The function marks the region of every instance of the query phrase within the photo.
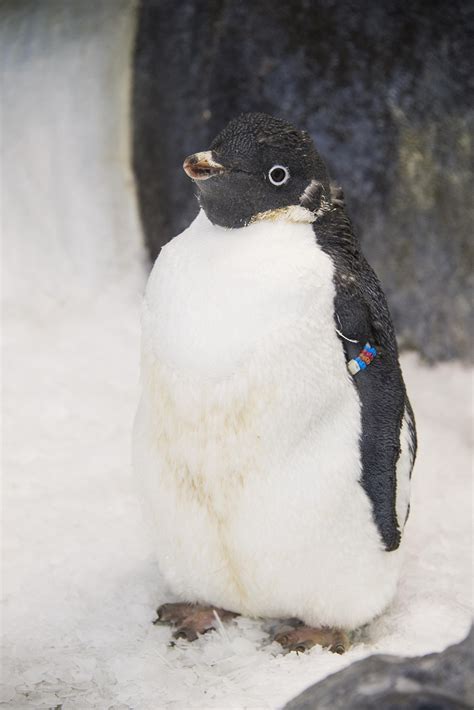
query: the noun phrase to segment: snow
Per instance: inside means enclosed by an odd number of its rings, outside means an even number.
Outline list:
[[[470,447],[467,414],[470,372],[457,364],[426,368],[411,354],[402,360],[418,421],[421,446],[413,484],[412,512],[406,531],[406,559],[396,601],[382,617],[361,632],[352,650],[341,658],[315,647],[307,656],[283,655],[278,645],[269,643],[261,621],[241,619],[191,644],[183,641],[169,648],[170,630],[151,625],[156,605],[169,599],[154,561],[152,545],[142,518],[129,461],[130,429],[137,396],[138,330],[138,293],[119,287],[102,296],[92,312],[66,313],[47,329],[32,322],[7,325],[4,427],[5,434],[4,525],[4,699],[9,707],[118,708],[277,707],[315,681],[372,652],[387,652],[414,655],[441,649],[465,635],[469,623],[470,517]]]
[[[157,604],[171,600],[159,576],[148,531],[145,526],[130,464],[130,430],[138,397],[139,305],[146,278],[125,138],[128,134],[126,61],[132,36],[129,4],[117,2],[108,16],[107,2],[92,4],[80,23],[89,48],[80,55],[59,44],[57,28],[40,13],[27,20],[16,17],[21,29],[2,64],[13,67],[4,124],[4,132],[17,137],[5,146],[5,278],[3,329],[3,568],[2,589],[3,653],[0,707],[23,708],[103,709],[276,708],[317,680],[375,651],[413,655],[439,650],[465,636],[471,617],[471,458],[470,419],[472,371],[456,363],[427,367],[413,354],[404,355],[403,366],[418,424],[420,447],[413,483],[412,512],[406,530],[406,559],[396,600],[383,616],[358,633],[352,650],[342,657],[317,648],[305,655],[283,655],[279,646],[269,643],[262,621],[241,618],[191,645],[182,640],[171,648],[169,629],[151,624]],[[37,101],[31,113],[21,98],[39,74],[50,101]],[[68,4],[60,21],[70,30],[76,4]],[[54,76],[58,66],[70,78],[58,88]],[[111,51],[120,82],[111,82],[109,60]],[[44,175],[53,146],[55,162]],[[18,161],[26,142],[28,161]],[[113,115],[110,131],[99,128]],[[105,25],[110,44],[100,42]],[[35,37],[24,57],[29,32]]]

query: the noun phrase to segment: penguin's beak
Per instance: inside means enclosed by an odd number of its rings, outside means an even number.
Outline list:
[[[199,181],[206,180],[210,178],[223,173],[225,169],[223,166],[215,161],[212,156],[212,151],[204,151],[188,156],[183,163],[183,168],[186,173],[191,179]]]

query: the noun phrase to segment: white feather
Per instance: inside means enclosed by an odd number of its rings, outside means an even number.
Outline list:
[[[396,488],[396,512],[399,528],[403,531],[407,517],[410,498],[410,479],[413,462],[413,457],[411,436],[409,426],[409,412],[405,409],[400,435],[400,455],[397,463],[396,474],[397,487]]]
[[[185,600],[207,602],[253,616],[297,616],[308,623],[357,627],[381,612],[394,595],[400,558],[399,552],[385,553],[372,518],[370,503],[360,485],[360,406],[335,329],[333,267],[330,258],[317,246],[310,224],[262,221],[234,231],[213,226],[201,211],[192,226],[165,247],[155,265],[148,284],[143,315],[142,396],[135,428],[135,462],[155,526],[160,567],[173,591]]]

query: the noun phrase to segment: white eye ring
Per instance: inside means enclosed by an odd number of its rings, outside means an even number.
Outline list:
[[[290,175],[288,168],[284,166],[280,165],[275,165],[269,170],[268,175],[269,181],[276,186],[281,186],[288,182]]]

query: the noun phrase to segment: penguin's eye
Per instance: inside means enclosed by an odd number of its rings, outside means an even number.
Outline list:
[[[289,180],[290,176],[289,170],[285,167],[280,165],[275,165],[268,171],[268,177],[271,183],[276,186],[280,186],[285,184]]]

